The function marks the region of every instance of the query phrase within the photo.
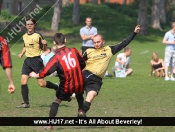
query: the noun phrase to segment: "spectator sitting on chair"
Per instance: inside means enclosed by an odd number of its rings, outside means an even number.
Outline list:
[[[125,71],[127,76],[133,73],[133,70],[129,67],[130,61],[131,49],[129,47],[125,47],[124,49],[124,53],[122,53],[118,54],[116,60],[115,65],[112,69],[112,70],[115,76],[115,71],[118,70],[122,70],[120,69],[124,68],[127,70]]]
[[[165,75],[164,69],[165,71],[164,61],[163,60],[158,58],[158,56],[156,52],[153,52],[152,56],[152,60],[150,62],[150,77],[152,74],[154,69],[154,76],[157,77],[164,77]]]

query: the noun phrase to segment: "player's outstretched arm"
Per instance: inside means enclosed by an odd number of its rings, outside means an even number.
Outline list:
[[[133,33],[121,42],[113,46],[110,46],[110,47],[112,51],[113,56],[115,54],[121,50],[129,44],[134,38],[137,33],[139,33],[140,29],[140,25],[137,25],[135,28]]]

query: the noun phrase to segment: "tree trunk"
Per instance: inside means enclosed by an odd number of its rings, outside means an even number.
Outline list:
[[[54,31],[58,31],[59,27],[60,19],[62,8],[62,0],[58,0],[54,1],[56,2],[54,6],[54,11],[52,19],[51,30]]]
[[[123,5],[126,5],[127,0],[123,0]]]
[[[175,7],[175,0],[172,0],[171,2]]]
[[[147,15],[148,17],[147,10],[148,0],[140,0],[139,6],[139,10],[138,15],[137,24],[141,26],[141,28],[139,34],[143,35],[147,35],[148,31],[147,33],[148,22]]]
[[[63,1],[62,5],[64,6],[68,6],[70,4],[70,0],[63,0],[62,3]]]
[[[1,10],[3,2],[3,0],[0,0],[0,13],[1,15]]]
[[[36,5],[39,5],[39,0],[35,0]]]
[[[160,25],[160,21],[159,16],[160,13],[159,8],[160,0],[152,0],[152,9],[151,20],[151,24],[152,28],[161,30],[162,32],[162,29]]]
[[[92,3],[97,5],[98,4],[98,0],[92,0]]]
[[[73,10],[73,14],[72,19],[73,24],[79,24],[79,0],[74,0]]]
[[[166,0],[160,0],[159,8],[160,14],[159,13],[160,22],[165,23],[166,23],[166,8],[165,10],[166,6],[165,8],[166,4]]]

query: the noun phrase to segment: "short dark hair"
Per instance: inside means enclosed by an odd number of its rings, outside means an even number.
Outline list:
[[[104,40],[104,36],[100,34],[96,34],[94,37],[100,36],[102,40]]]
[[[51,48],[49,47],[47,47],[46,50],[50,50],[51,52]]]
[[[57,45],[65,44],[65,36],[61,33],[56,33],[54,36],[54,40]]]
[[[30,20],[30,22],[31,20],[36,27],[37,23],[36,20],[30,17],[26,17],[26,22]]]

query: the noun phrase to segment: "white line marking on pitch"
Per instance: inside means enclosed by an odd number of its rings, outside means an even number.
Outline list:
[[[149,52],[148,50],[144,51],[139,54],[145,54]]]

